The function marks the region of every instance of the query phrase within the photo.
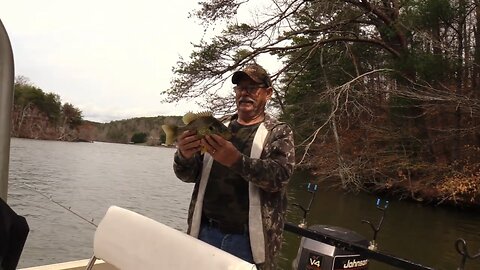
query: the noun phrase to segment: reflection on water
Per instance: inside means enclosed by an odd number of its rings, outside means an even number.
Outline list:
[[[88,258],[92,253],[94,227],[37,193],[25,187],[26,183],[88,219],[98,223],[110,205],[116,205],[135,211],[185,232],[188,205],[193,185],[180,182],[174,175],[172,169],[172,157],[175,149],[104,143],[73,143],[17,139],[13,138],[11,144],[9,203],[16,212],[26,217],[31,229],[18,267],[25,267]],[[472,254],[480,250],[480,214],[474,211],[467,212],[421,205],[400,201],[391,201],[381,230],[378,235],[379,249],[387,253],[404,258],[438,269],[450,270],[458,267],[460,259],[454,248],[454,241],[461,236],[466,240]],[[364,219],[377,223],[381,213],[375,207],[375,197],[364,194],[347,194],[322,188],[317,194],[308,218],[309,224],[330,224],[356,231],[370,239],[373,235],[368,225],[360,222]],[[311,198],[305,188],[305,183],[313,178],[297,172],[289,187],[290,205],[295,202],[306,206]],[[290,269],[291,263],[297,252],[300,237],[286,232],[280,260],[282,269]],[[287,217],[290,222],[297,223],[301,220],[300,210],[289,206]],[[466,270],[480,269],[480,261],[467,261]],[[395,269],[384,264],[371,264],[370,270]]]

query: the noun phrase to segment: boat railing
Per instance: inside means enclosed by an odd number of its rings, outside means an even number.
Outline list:
[[[8,185],[9,162],[10,146],[11,113],[13,101],[14,69],[13,53],[10,41],[6,30],[1,20],[0,21],[0,196],[5,202],[7,201]]]

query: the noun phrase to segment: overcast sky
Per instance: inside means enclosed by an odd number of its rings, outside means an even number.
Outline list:
[[[155,0],[85,0],[79,1],[57,0],[0,0],[0,17],[10,37],[14,53],[16,75],[26,76],[32,83],[46,92],[52,92],[60,95],[62,102],[69,102],[83,111],[84,119],[101,122],[142,116],[179,115],[189,110],[199,110],[191,103],[167,104],[161,103],[161,91],[168,88],[172,75],[171,70],[180,56],[187,58],[192,50],[191,42],[199,41],[204,31],[193,18],[188,18],[188,13],[197,8],[198,0],[161,1]]]

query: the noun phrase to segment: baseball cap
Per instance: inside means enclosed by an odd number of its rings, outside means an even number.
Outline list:
[[[250,64],[245,66],[243,70],[234,72],[234,73],[232,77],[232,83],[234,84],[238,84],[242,78],[248,77],[254,81],[258,83],[264,84],[268,87],[272,87],[272,83],[270,77],[265,69],[259,65],[255,63],[256,64]]]

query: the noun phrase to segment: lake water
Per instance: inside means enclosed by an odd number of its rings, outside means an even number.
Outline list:
[[[132,210],[185,232],[187,211],[193,185],[180,182],[172,172],[172,159],[175,149],[156,147],[103,143],[77,143],[31,140],[11,138],[10,178],[8,202],[16,212],[26,218],[30,227],[30,232],[19,264],[19,268],[88,258],[92,255],[93,237],[95,227],[58,205],[68,208],[82,217],[97,224],[111,204]],[[400,201],[390,201],[385,221],[377,238],[380,250],[437,269],[457,269],[461,258],[454,248],[454,241],[460,237],[466,239],[471,255],[480,252],[480,215],[478,211],[460,211],[455,209],[426,206]],[[381,213],[375,207],[375,197],[365,194],[347,194],[322,188],[317,192],[308,220],[309,224],[327,224],[341,226],[358,232],[369,238],[373,237],[368,225],[360,223],[363,218],[377,223]],[[290,203],[308,204],[310,196],[304,184],[315,179],[298,172],[289,185]],[[290,269],[291,261],[295,256],[300,238],[286,231],[280,260],[282,269]],[[301,217],[300,211],[290,206],[288,214],[289,221],[298,223]],[[480,259],[467,261],[466,269],[480,269]],[[370,270],[395,269],[384,264],[376,263],[371,265]]]

